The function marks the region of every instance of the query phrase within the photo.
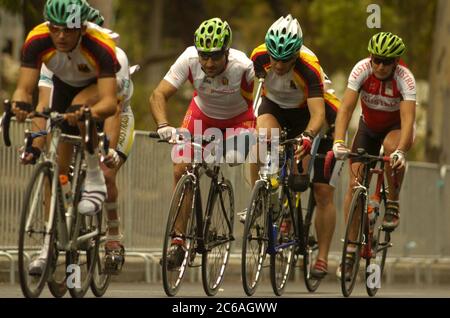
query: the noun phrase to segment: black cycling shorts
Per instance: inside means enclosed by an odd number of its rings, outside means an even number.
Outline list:
[[[60,113],[66,112],[67,108],[71,106],[74,98],[83,90],[87,87],[97,82],[95,80],[88,85],[81,87],[74,87],[64,82],[56,76],[54,75],[52,79],[53,83],[53,87],[52,96],[50,107],[51,109]],[[70,126],[66,121],[62,125],[62,132],[66,134],[76,135],[80,134],[78,127],[74,126]]]
[[[258,110],[258,116],[265,114],[270,114],[275,117],[282,128],[286,128],[288,133],[287,137],[288,139],[296,137],[300,135],[306,128],[308,124],[310,119],[310,115],[308,107],[301,108],[287,109],[282,108],[276,103],[272,101],[265,96],[262,96],[262,100]]]
[[[358,148],[364,148],[368,154],[378,156],[382,145],[385,138],[388,133],[393,130],[397,130],[401,128],[400,123],[394,125],[384,131],[380,133],[376,133],[370,130],[367,126],[362,117],[361,117],[359,122],[359,126],[353,141],[352,148],[352,152],[355,153]],[[356,158],[352,158],[350,162],[361,162],[361,160]]]

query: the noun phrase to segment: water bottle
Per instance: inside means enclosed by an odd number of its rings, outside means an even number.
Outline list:
[[[64,205],[65,209],[66,209],[72,205],[72,198],[71,185],[70,183],[67,175],[60,175],[59,178],[62,190]]]
[[[377,196],[374,195],[370,197],[368,207],[368,216],[371,228],[375,224],[376,220],[376,216],[378,215],[378,212],[380,204],[379,200]]]

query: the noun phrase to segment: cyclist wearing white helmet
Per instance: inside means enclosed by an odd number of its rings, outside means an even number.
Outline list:
[[[267,32],[265,39],[265,43],[255,48],[251,56],[257,77],[264,77],[264,91],[260,105],[255,105],[257,112],[257,129],[266,128],[269,136],[272,128],[287,128],[289,138],[299,137],[301,145],[297,149],[296,157],[303,158],[309,154],[313,140],[322,128],[326,121],[329,126],[334,125],[334,121],[340,102],[331,91],[324,92],[325,75],[315,54],[303,45],[303,36],[301,27],[297,20],[290,15],[280,18],[274,22]],[[323,174],[323,160],[316,160],[314,167],[314,193],[317,204],[315,227],[318,235],[319,253],[311,273],[317,279],[323,278],[327,273],[328,254],[334,231],[336,210],[333,200],[334,188]],[[294,190],[304,191],[310,177],[306,174],[307,156],[298,169],[306,172],[302,173],[295,171],[295,175],[289,177],[290,185]],[[332,147],[331,142],[322,139],[319,148],[319,152],[324,153]],[[258,167],[255,163],[252,168],[252,182],[256,180],[258,173]]]
[[[153,92],[150,98],[150,109],[158,127],[157,131],[162,139],[169,140],[176,136],[173,120],[167,117],[167,100],[176,93],[183,83],[189,80],[195,89],[194,96],[189,106],[181,127],[188,130],[190,134],[194,136],[194,123],[201,123],[201,131],[195,131],[198,134],[203,134],[207,128],[217,128],[224,131],[228,128],[234,128],[237,135],[254,128],[254,119],[252,104],[253,81],[254,75],[252,62],[243,52],[230,48],[232,37],[231,29],[227,22],[217,18],[212,18],[201,23],[194,35],[194,46],[188,47],[178,58],[164,78]],[[174,268],[179,267],[184,257],[184,235],[189,211],[183,209],[177,218],[169,262]],[[188,163],[174,163],[174,186],[186,170]],[[224,155],[228,158],[242,160],[247,155],[239,150],[232,149]],[[182,156],[184,162],[190,162],[192,152],[185,147]]]
[[[370,40],[368,45],[369,57],[362,60],[357,63],[350,74],[342,105],[338,112],[336,123],[335,137],[333,149],[336,158],[340,159],[345,158],[350,149],[346,147],[344,139],[348,126],[359,97],[361,98],[362,115],[359,122],[359,126],[352,144],[352,152],[356,152],[356,148],[364,148],[370,155],[378,155],[381,147],[384,146],[384,154],[391,157],[391,164],[386,166],[386,177],[389,189],[387,206],[382,226],[387,231],[392,231],[399,225],[399,194],[404,172],[406,160],[406,153],[413,145],[416,101],[416,88],[414,76],[400,58],[404,53],[406,48],[401,38],[389,32],[381,32],[374,35]],[[351,160],[350,183],[345,199],[344,210],[347,216],[352,194],[352,188],[357,184],[355,178],[362,165],[358,160]],[[351,246],[345,262],[354,261]]]

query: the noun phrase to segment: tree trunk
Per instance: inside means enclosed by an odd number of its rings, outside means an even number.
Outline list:
[[[447,139],[450,135],[450,125],[446,122],[450,117],[450,18],[450,3],[446,0],[439,0],[437,7],[437,12],[433,43],[429,77],[430,91],[429,108],[427,112],[427,129],[426,156],[428,161],[437,162],[443,164],[450,164],[450,144]]]

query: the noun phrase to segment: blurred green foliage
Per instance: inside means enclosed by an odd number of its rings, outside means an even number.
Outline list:
[[[298,1],[286,0],[238,0],[218,1],[196,0],[155,0],[150,1],[130,0],[114,0],[113,12],[115,24],[110,28],[121,34],[120,46],[125,49],[132,64],[139,63],[143,69],[132,78],[135,84],[135,93],[132,104],[136,115],[136,128],[149,130],[155,127],[149,112],[148,97],[180,53],[188,46],[192,45],[193,33],[202,20],[217,16],[228,21],[233,29],[233,47],[250,54],[253,48],[262,43],[268,27],[281,15],[291,14],[299,20],[304,34],[304,43],[316,53],[327,73],[332,74],[339,71],[348,74],[355,63],[367,55],[367,44],[370,36],[382,30],[394,32],[404,39],[407,46],[407,52],[404,59],[418,79],[427,79],[431,54],[432,36],[437,0],[302,0]],[[26,23],[37,24],[42,20],[39,9],[43,4],[44,0],[22,1],[0,0],[0,6],[15,12],[21,12],[28,17]],[[170,116],[175,124],[180,123],[191,97],[191,89],[189,83],[169,101]],[[372,3],[381,6],[381,29],[369,29],[366,25],[366,21],[370,14],[367,10],[367,6]],[[155,13],[160,21],[159,25],[154,23]],[[156,47],[153,41],[155,37],[159,39]],[[160,9],[156,6],[157,1],[161,4]]]

